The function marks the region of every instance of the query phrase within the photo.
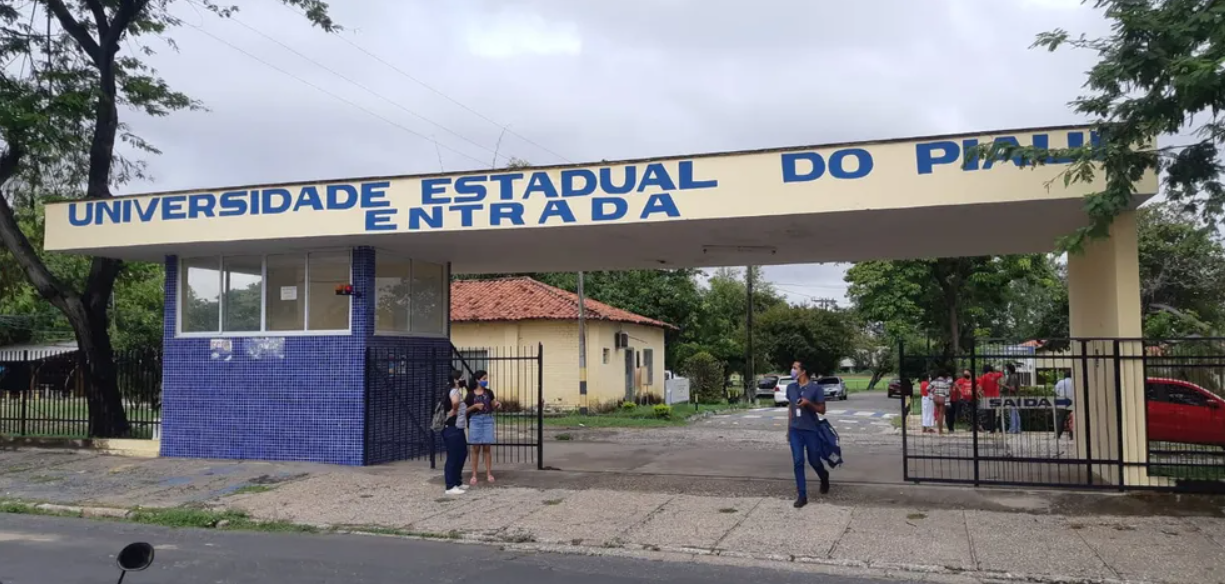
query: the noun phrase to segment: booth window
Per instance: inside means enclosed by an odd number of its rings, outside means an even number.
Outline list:
[[[336,285],[350,283],[350,256],[348,251],[259,256],[237,256],[190,258],[181,260],[180,324],[182,333],[249,333],[272,332],[286,333],[312,331],[343,332],[350,329],[350,298],[335,294]]]
[[[445,267],[439,264],[405,258],[379,251],[376,258],[375,277],[375,331],[381,334],[417,334],[440,335],[445,333],[447,309],[447,285]]]

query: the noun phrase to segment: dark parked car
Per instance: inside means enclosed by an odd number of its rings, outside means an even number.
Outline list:
[[[778,384],[779,377],[775,375],[767,375],[758,380],[755,395],[755,397],[759,399],[764,398],[773,398],[776,387]]]
[[[899,398],[903,396],[903,389],[901,379],[897,378],[894,378],[889,380],[887,388],[887,397],[892,398]]]

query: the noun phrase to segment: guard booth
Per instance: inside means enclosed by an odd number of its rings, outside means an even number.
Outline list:
[[[45,246],[47,250],[166,263],[163,455],[308,460],[357,465],[410,456],[410,448],[371,458],[368,434],[394,441],[401,428],[388,426],[367,401],[366,353],[390,349],[450,363],[447,282],[452,274],[737,266],[1050,252],[1056,239],[1087,223],[1081,198],[1105,183],[1062,185],[1059,164],[1024,169],[1015,161],[965,160],[966,148],[993,141],[1056,147],[1085,145],[1096,139],[1086,127],[1057,127],[508,170],[324,180],[198,189],[48,205]],[[1069,260],[1074,337],[1140,337],[1135,222],[1126,214],[1115,225],[1112,235]],[[1123,415],[1094,420],[1092,433],[1126,427],[1143,444],[1144,427],[1130,424],[1144,409],[1143,387],[1135,373],[1124,369],[1120,394],[1093,396]],[[407,391],[435,392],[441,378],[425,372],[404,378]],[[1156,193],[1158,177],[1151,173],[1136,183],[1135,206]],[[1121,478],[1131,484],[1150,483],[1141,465]],[[1127,440],[1121,455],[1139,463],[1144,455]]]

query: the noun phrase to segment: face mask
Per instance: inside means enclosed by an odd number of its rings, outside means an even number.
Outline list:
[[[793,368],[790,372],[790,376],[793,378],[798,378],[799,373],[797,369]]]
[[[485,388],[487,387],[488,383],[488,381],[486,380],[482,380],[478,382],[480,387]]]

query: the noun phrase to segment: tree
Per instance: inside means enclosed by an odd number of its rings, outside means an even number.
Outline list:
[[[941,340],[945,354],[957,354],[974,337],[980,335],[1015,336],[1007,316],[1017,283],[1047,275],[1048,259],[1040,256],[1021,256],[947,258],[924,260],[874,261],[856,263],[847,273],[848,293],[859,315],[869,322],[882,323],[884,335],[896,339],[919,333]]]
[[[726,376],[724,364],[709,353],[702,351],[691,356],[684,362],[683,367],[684,374],[689,378],[695,398],[698,403],[705,402],[709,403],[721,399],[726,399],[726,389],[725,384]]]
[[[125,436],[129,428],[120,399],[110,328],[109,304],[124,263],[110,258],[92,258],[82,286],[75,286],[40,256],[19,215],[45,200],[57,198],[107,199],[113,196],[112,187],[143,173],[143,165],[115,155],[115,145],[121,140],[138,151],[157,153],[153,146],[130,132],[120,120],[120,106],[151,116],[163,116],[179,110],[200,108],[199,103],[172,89],[139,59],[154,48],[139,44],[150,36],[161,36],[181,22],[170,11],[176,0],[33,0],[19,5],[15,0],[0,0],[0,62],[10,63],[23,58],[22,68],[0,67],[0,231],[0,240],[35,291],[65,316],[77,340],[85,377],[91,436],[101,437]],[[335,29],[322,0],[281,0],[304,11],[312,23],[329,32]],[[237,9],[218,5],[210,0],[194,2],[224,18]],[[39,11],[57,26],[46,33],[32,26],[33,16]]]
[[[1072,161],[1062,175],[1065,184],[1090,182],[1102,171],[1105,175],[1105,188],[1087,195],[1084,207],[1092,223],[1058,242],[1063,249],[1077,252],[1088,237],[1105,237],[1114,218],[1131,207],[1135,181],[1151,170],[1163,175],[1165,197],[1175,206],[1213,223],[1220,219],[1225,208],[1225,188],[1221,180],[1221,145],[1225,137],[1225,68],[1220,66],[1225,57],[1225,7],[1219,2],[1199,0],[1092,0],[1111,22],[1111,34],[1099,38],[1075,37],[1063,28],[1040,34],[1033,46],[1055,51],[1064,46],[1094,51],[1100,60],[1088,73],[1087,93],[1071,103],[1073,110],[1094,120],[1094,129],[1103,139],[1100,145],[1087,144],[1079,148],[1051,149],[998,143],[974,149],[966,155],[1016,160],[1021,165],[1042,165],[1054,160]],[[1152,142],[1159,136],[1180,133],[1192,135],[1189,142],[1159,148]]]
[[[831,374],[835,372],[840,361],[853,352],[854,332],[849,313],[823,309],[811,306],[792,306],[784,303],[770,308],[758,317],[758,324],[768,363],[780,371],[787,370],[795,360],[801,360],[813,374]]]
[[[1142,312],[1145,316],[1145,336],[1166,338],[1205,334],[1225,324],[1225,249],[1212,226],[1205,224],[1201,219],[1171,203],[1161,203],[1143,207],[1138,214],[1138,238]]]

